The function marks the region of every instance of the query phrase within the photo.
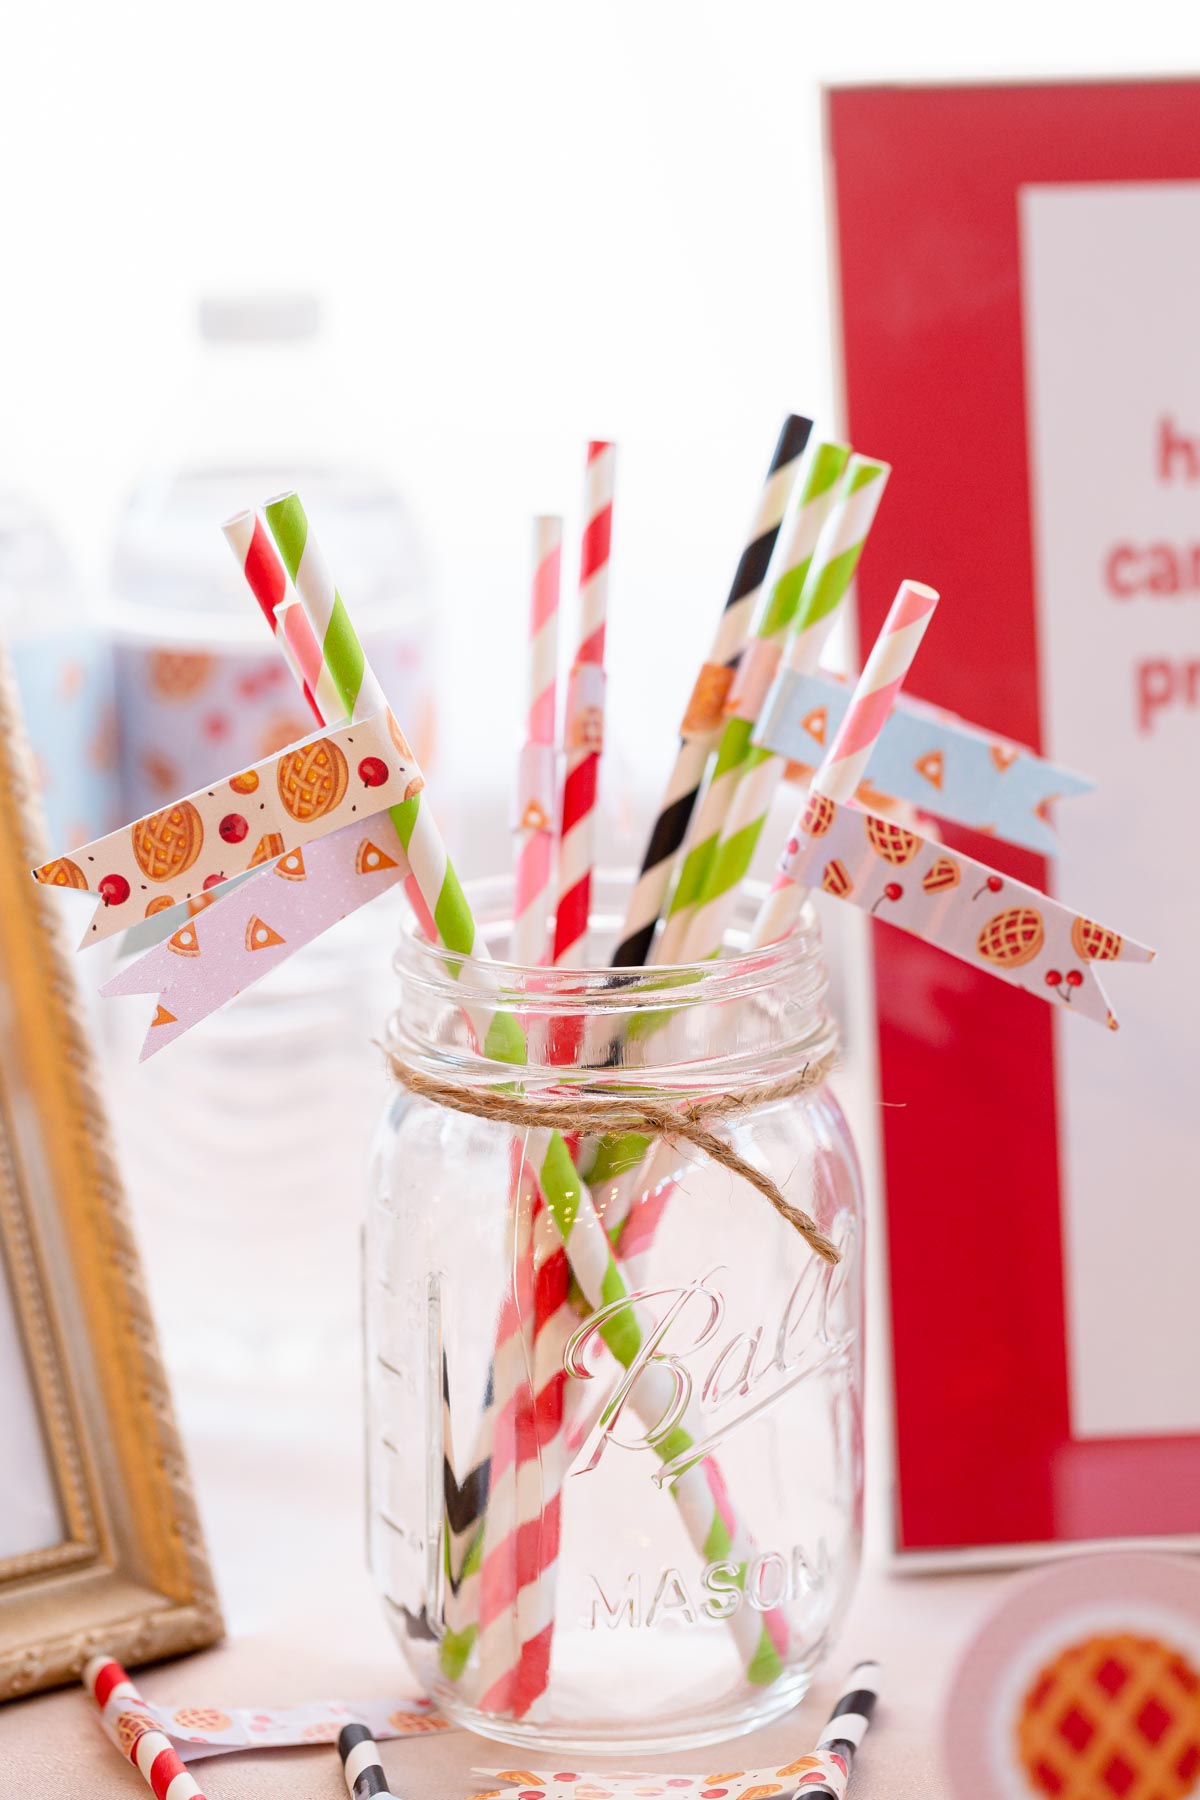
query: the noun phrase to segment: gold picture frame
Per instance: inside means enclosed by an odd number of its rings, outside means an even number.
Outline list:
[[[45,857],[18,703],[7,661],[0,656],[0,1314],[10,1353],[8,1378],[22,1383],[21,1407],[0,1404],[0,1500],[21,1496],[19,1409],[34,1417],[46,1466],[25,1473],[54,1503],[54,1539],[0,1555],[0,1700],[76,1679],[88,1657],[102,1649],[133,1665],[213,1643],[223,1629],[88,1042],[76,983],[62,941],[61,899],[33,882],[29,871]]]

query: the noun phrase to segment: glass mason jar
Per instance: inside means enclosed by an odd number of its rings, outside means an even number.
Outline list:
[[[861,1546],[861,1192],[854,1151],[843,1115],[821,1077],[835,1046],[818,925],[808,910],[791,938],[765,950],[739,953],[750,912],[734,923],[725,958],[681,969],[549,970],[447,958],[413,934],[396,956],[402,990],[388,1045],[401,1073],[375,1144],[365,1254],[369,1554],[391,1624],[420,1682],[453,1721],[516,1746],[648,1753],[713,1742],[765,1722],[796,1704],[834,1639],[855,1584]],[[590,1105],[712,1106],[711,1129],[832,1239],[841,1260],[824,1261],[753,1185],[689,1141],[598,1120],[554,1138],[545,1123],[476,1115],[516,1095],[570,1097],[585,1092]],[[495,881],[473,891],[477,921],[495,957],[506,949],[509,884]],[[616,941],[626,890],[603,878],[594,891],[593,928]]]

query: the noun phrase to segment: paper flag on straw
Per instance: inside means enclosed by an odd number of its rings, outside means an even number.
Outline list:
[[[805,812],[802,835],[790,840],[778,865],[790,880],[846,901],[1015,986],[1116,1029],[1118,1025],[1094,968],[1096,964],[1118,960],[1148,964],[1155,952],[1072,911],[1033,888],[856,805],[841,805],[814,793]]]
[[[1057,842],[1044,814],[1047,801],[1091,792],[1095,783],[941,709],[901,696],[882,732],[868,766],[871,786],[890,796],[909,801],[937,816],[985,831],[1036,851],[1053,854]],[[828,673],[802,674],[785,670],[778,678],[760,716],[752,742],[793,761],[816,766],[846,713],[853,687]]]
[[[100,941],[145,918],[207,892],[236,875],[325,836],[356,819],[363,821],[420,791],[424,784],[415,757],[387,709],[363,721],[300,740],[276,755],[34,870],[40,883],[98,893],[101,899],[80,947]]]
[[[147,1059],[258,980],[343,918],[407,878],[408,861],[388,815],[383,814],[348,824],[330,836],[292,850],[191,917],[173,935],[118,972],[100,990],[105,997],[156,992],[158,1004],[139,1059]]]
[[[520,1800],[768,1800],[786,1800],[791,1794],[799,1798],[812,1789],[844,1796],[848,1774],[845,1760],[833,1750],[815,1749],[783,1765],[699,1775],[685,1775],[657,1770],[647,1773],[566,1771],[555,1774],[530,1770],[474,1768],[472,1773],[506,1785],[472,1795],[469,1800],[517,1800],[504,1789],[511,1787],[520,1789]]]
[[[183,1763],[249,1749],[280,1748],[335,1741],[346,1724],[352,1720],[366,1724],[377,1741],[444,1733],[456,1729],[426,1700],[313,1701],[289,1706],[225,1708],[209,1704],[166,1706],[148,1701],[132,1684],[118,1663],[99,1660],[89,1667],[90,1688],[99,1705],[101,1724],[111,1740],[126,1756],[137,1733],[151,1728],[166,1735]]]

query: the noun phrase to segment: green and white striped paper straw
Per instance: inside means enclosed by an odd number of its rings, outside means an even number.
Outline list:
[[[835,508],[831,512],[811,560],[797,604],[784,661],[786,672],[812,672],[819,664],[822,649],[853,578],[890,473],[889,465],[857,455],[850,457]],[[718,952],[740,887],[748,872],[787,763],[768,749],[750,746],[748,732],[740,779],[730,805],[723,830],[708,863],[680,953],[680,961],[702,961]]]
[[[791,631],[784,660],[787,670],[815,669],[838,608],[847,593],[890,473],[890,465],[855,454],[844,465],[844,477],[804,572],[799,592],[784,593],[780,605],[791,610]],[[675,951],[677,961],[696,963],[717,955],[785,770],[785,761],[768,750],[750,745],[747,731],[738,782],[731,798],[726,821],[686,920],[686,929]],[[623,1175],[605,1217],[619,1223],[637,1191],[651,1188],[669,1176],[677,1157],[669,1145],[657,1144],[647,1165]],[[670,1013],[657,1016],[665,1024]]]
[[[538,1182],[586,1301],[595,1313],[608,1309],[599,1334],[617,1361],[628,1369],[641,1352],[647,1333],[612,1251],[611,1243],[562,1138],[555,1136],[537,1167]],[[730,1559],[739,1565],[742,1577],[756,1550],[706,1472],[706,1460],[699,1458],[671,1481],[670,1488],[695,1549],[705,1562]],[[762,1615],[743,1605],[728,1620],[751,1683],[767,1685],[782,1673],[788,1626],[779,1611]],[[651,1358],[630,1393],[630,1403],[649,1426],[664,1418],[676,1397],[674,1376]],[[654,1446],[664,1462],[687,1456],[698,1441],[682,1420]]]
[[[265,509],[267,523],[320,644],[322,657],[348,714],[353,720],[369,716],[386,706],[386,697],[368,662],[348,612],[310,529],[300,498],[294,491],[269,502]],[[438,942],[451,952],[490,960],[423,789],[410,799],[392,806],[388,811],[410,864],[413,879],[435,928]],[[484,1052],[504,1062],[525,1062],[524,1033],[511,1014],[498,1011],[489,1019]]]
[[[838,483],[851,452],[846,444],[820,443],[808,463],[797,507],[776,552],[777,573],[754,627],[754,637],[743,660],[740,679],[759,658],[777,657],[798,608],[823,526],[838,497]],[[700,806],[692,846],[687,850],[653,960],[668,964],[680,958],[695,906],[701,902],[734,795],[752,754],[750,742],[758,707],[748,704],[727,719],[721,733],[714,769]]]

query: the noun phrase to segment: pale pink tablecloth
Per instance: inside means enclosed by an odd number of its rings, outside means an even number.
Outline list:
[[[189,1429],[194,1469],[231,1631],[222,1648],[146,1672],[141,1682],[149,1698],[170,1702],[257,1705],[320,1698],[362,1698],[407,1692],[402,1662],[382,1619],[362,1563],[356,1422],[352,1409],[331,1409],[322,1424],[327,1447],[297,1452],[287,1420],[276,1421],[277,1435],[233,1446],[217,1417]],[[844,1671],[859,1657],[878,1656],[886,1667],[884,1699],[854,1776],[853,1800],[942,1800],[947,1794],[936,1749],[937,1722],[951,1662],[992,1601],[1003,1576],[886,1576],[876,1564],[869,1566],[840,1647],[797,1715],[737,1744],[736,1762],[744,1767],[807,1747],[815,1739]],[[149,1792],[103,1736],[83,1692],[71,1690],[0,1708],[0,1800],[118,1800]],[[346,1794],[334,1750],[319,1747],[221,1757],[195,1766],[210,1800],[336,1800]],[[479,1785],[469,1773],[472,1764],[511,1762],[514,1753],[459,1733],[383,1745],[383,1758],[396,1792],[407,1800],[458,1800]],[[672,1760],[681,1768],[711,1768],[712,1748]]]

